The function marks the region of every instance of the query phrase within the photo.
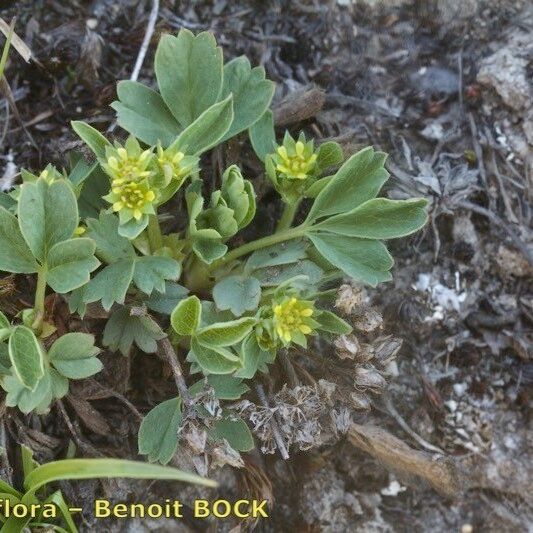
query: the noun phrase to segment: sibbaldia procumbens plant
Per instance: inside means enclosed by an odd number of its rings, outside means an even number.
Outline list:
[[[252,67],[244,56],[225,63],[212,35],[181,30],[178,36],[163,35],[155,53],[156,90],[132,80],[118,83],[116,103],[117,123],[128,133],[127,139],[111,141],[86,122],[73,122],[73,128],[97,158],[91,166],[78,158],[70,174],[49,168],[41,178],[26,173],[23,185],[2,201],[1,246],[0,270],[38,275],[36,303],[23,327],[5,323],[9,356],[2,384],[12,395],[13,385],[35,391],[35,380],[22,380],[10,344],[15,333],[23,331],[41,351],[28,365],[35,369],[38,361],[50,374],[61,373],[55,353],[74,354],[73,348],[61,351],[55,344],[67,344],[69,334],[59,338],[46,353],[35,337],[52,328],[43,305],[45,286],[67,296],[71,311],[83,317],[89,305],[99,304],[109,314],[101,340],[108,349],[128,355],[135,344],[142,352],[155,353],[162,345],[174,369],[178,389],[175,396],[154,407],[143,419],[139,433],[139,451],[152,461],[169,462],[176,451],[185,425],[193,420],[212,447],[227,442],[235,452],[253,449],[254,441],[246,423],[226,406],[210,410],[199,399],[210,393],[216,402],[234,401],[244,396],[259,373],[268,373],[280,356],[322,340],[328,342],[351,332],[350,324],[333,312],[334,282],[345,277],[373,287],[391,280],[393,260],[383,241],[413,234],[427,222],[425,199],[392,200],[377,196],[389,175],[384,166],[387,155],[369,146],[346,159],[338,143],[314,141],[302,134],[277,140],[270,106],[275,88],[261,67]],[[234,160],[225,168],[204,172],[205,153],[244,138],[245,131],[265,172],[250,177]],[[277,192],[284,207],[274,233],[243,243],[242,229],[256,229],[256,186],[262,178]],[[70,360],[71,377],[84,377],[82,369],[98,370],[93,344],[84,335],[86,351]],[[61,213],[61,228],[54,226],[54,213]],[[177,353],[187,361],[184,375]]]

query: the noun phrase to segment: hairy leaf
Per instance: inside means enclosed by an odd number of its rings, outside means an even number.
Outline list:
[[[240,368],[241,364],[239,358],[227,349],[221,347],[213,348],[208,348],[198,343],[194,337],[191,339],[191,350],[199,366],[206,372],[212,374],[232,374],[236,369]]]
[[[131,348],[134,343],[145,353],[155,353],[157,350],[157,342],[166,336],[157,323],[148,316],[132,316],[127,308],[121,307],[113,312],[106,324],[103,335],[103,342],[104,346],[108,347],[113,351],[119,351],[126,357],[129,353]]]
[[[36,183],[25,183],[21,186],[18,207],[18,214],[20,229],[35,258],[42,262],[46,260],[47,252],[57,243],[71,238],[78,224],[78,214],[77,201],[71,186],[64,180],[58,180],[49,184],[41,177]]]
[[[106,147],[111,147],[111,143],[97,130],[88,124],[82,121],[72,121],[71,124],[73,129],[78,135],[89,147],[100,161],[106,161]]]
[[[80,287],[88,282],[90,278],[90,274],[101,264],[94,256],[95,248],[95,244],[93,240],[88,238],[77,238],[60,242],[56,244],[50,249],[47,259],[47,282],[54,291],[62,294],[73,290]]]
[[[167,257],[151,256],[144,257],[140,257],[136,260],[135,265],[133,280],[137,287],[146,294],[149,295],[155,290],[161,293],[165,291],[165,280],[177,281],[181,273],[181,265],[175,259]]]
[[[349,212],[333,216],[318,224],[314,228],[348,236],[372,239],[388,239],[406,236],[420,229],[427,222],[427,214],[425,208],[428,202],[424,199],[392,200],[381,198],[376,198],[366,202]]]
[[[258,121],[253,124],[249,129],[249,135],[252,146],[258,158],[262,161],[264,161],[266,156],[274,152],[276,145],[276,141],[274,128],[273,115],[272,111],[267,110]]]
[[[393,260],[386,248],[380,241],[370,240],[325,233],[312,233],[308,236],[318,251],[326,260],[349,276],[375,287],[381,281],[389,281],[391,277],[388,271],[393,265]]]
[[[223,74],[222,69],[222,51],[216,44],[215,37],[206,31],[195,36],[190,30],[182,29],[176,37],[169,35],[164,35],[161,39],[157,48],[155,58],[155,73],[162,98],[180,124],[185,128],[218,100],[222,85]]]
[[[201,319],[202,306],[198,297],[193,295],[180,301],[174,310],[171,315],[171,327],[180,335],[187,336],[193,334],[199,326]]]
[[[138,445],[139,453],[143,455],[147,455],[150,462],[159,462],[166,465],[172,458],[176,452],[178,443],[178,432],[182,421],[181,406],[181,400],[178,398],[173,398],[165,401],[153,408],[143,419],[139,429],[138,438]]]
[[[320,217],[349,211],[377,195],[382,186],[388,178],[389,174],[384,167],[386,154],[374,151],[373,147],[368,147],[355,154],[343,164],[333,177],[316,198],[307,218],[307,222],[311,222]]]
[[[15,216],[8,212],[5,208],[0,206],[0,271],[16,273],[33,273],[37,271],[39,267],[19,228],[18,222]]]
[[[148,145],[155,145],[159,140],[164,147],[170,145],[182,129],[179,123],[172,115],[160,94],[140,83],[133,81],[126,80],[118,82],[117,93],[119,100],[112,103],[111,107],[117,111],[117,122],[124,129]]]
[[[232,415],[227,415],[214,423],[214,425],[210,432],[210,435],[217,440],[221,440],[225,439],[230,445],[234,449],[241,452],[247,452],[251,450],[255,447],[254,440],[250,430],[247,425],[243,420]]]
[[[262,117],[270,105],[274,92],[274,83],[266,79],[264,68],[260,66],[252,69],[249,60],[244,56],[233,59],[224,66],[224,72],[222,94],[222,98],[233,94],[233,106],[235,115],[230,128],[224,136],[223,140],[228,139],[250,127]]]
[[[40,379],[43,377],[45,369],[44,364],[44,354],[41,346],[33,331],[25,326],[16,326],[10,335],[8,347],[10,360],[15,374],[22,384],[30,390],[35,391]]]
[[[86,378],[95,374],[100,371],[103,367],[102,363],[95,356],[101,351],[94,344],[94,336],[83,333],[67,333],[55,341],[49,351],[49,358],[51,363],[59,373],[68,378],[73,379],[79,379]]]
[[[246,277],[238,275],[234,275],[223,279],[217,283],[213,289],[213,298],[219,310],[230,310],[235,316],[239,317],[246,311],[251,311],[257,308],[261,294],[261,288],[258,280],[253,277]]]
[[[220,323],[216,323],[201,329],[196,332],[196,338],[199,343],[210,348],[219,347],[225,347],[233,345],[242,340],[251,330],[256,323],[255,317],[244,317],[239,319],[227,322]]]
[[[119,220],[115,215],[101,211],[98,219],[91,218],[87,220],[87,236],[94,240],[96,244],[96,255],[103,261],[109,264],[113,263],[122,259],[136,258],[135,249],[129,240],[123,237],[118,234]]]
[[[207,109],[188,126],[183,131],[171,145],[171,148],[176,148],[189,155],[199,155],[219,143],[232,124],[234,115],[233,108],[233,98],[230,94],[227,98],[213,105]]]

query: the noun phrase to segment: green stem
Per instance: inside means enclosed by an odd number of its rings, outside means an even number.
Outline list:
[[[44,318],[45,308],[45,296],[47,283],[46,282],[46,278],[47,270],[44,264],[38,271],[37,281],[37,285],[35,295],[34,307],[35,313],[35,324],[37,328],[41,325]]]
[[[302,224],[302,225],[284,230],[274,234],[245,244],[231,251],[222,258],[211,265],[210,270],[213,270],[221,266],[257,250],[277,244],[286,241],[305,236],[307,225]]]
[[[285,203],[283,212],[281,217],[278,222],[276,229],[276,232],[280,232],[289,228],[292,224],[297,211],[301,202],[301,198],[292,203]]]
[[[148,237],[150,248],[152,254],[163,247],[163,238],[157,215],[157,213],[149,216],[148,228],[147,229],[148,233]]]

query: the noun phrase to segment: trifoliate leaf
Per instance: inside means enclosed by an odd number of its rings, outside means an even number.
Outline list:
[[[103,261],[109,264],[113,263],[122,259],[136,258],[135,250],[133,246],[127,238],[123,237],[118,234],[119,220],[115,215],[101,211],[98,219],[91,218],[87,220],[87,236],[94,240],[96,244],[96,255]]]
[[[67,333],[55,341],[48,353],[51,364],[55,367],[58,372],[64,376],[71,379],[82,379],[93,375],[100,371],[103,367],[101,361],[95,357],[101,351],[94,344],[94,336],[83,333]]]
[[[83,299],[84,303],[96,302],[101,300],[104,309],[109,310],[114,303],[124,303],[127,291],[133,278],[135,261],[127,259],[123,259],[104,268],[88,283],[84,290]]]
[[[163,402],[151,410],[144,418],[140,426],[138,436],[138,445],[139,453],[143,455],[147,455],[150,462],[159,462],[166,465],[173,457],[177,449],[179,429],[182,421],[181,406],[181,401],[178,397]]]
[[[118,309],[114,310],[106,324],[103,335],[103,345],[114,351],[119,351],[126,357],[129,353],[131,348],[134,343],[145,353],[155,353],[157,350],[157,342],[166,336],[157,323],[148,316],[132,316],[127,308],[121,307]]]
[[[174,259],[166,257],[152,256],[139,257],[136,261],[134,270],[133,280],[137,287],[146,294],[150,295],[154,289],[161,293],[165,291],[165,280],[177,281],[181,273],[181,265]]]
[[[90,273],[94,271],[100,264],[94,255],[95,249],[95,244],[93,240],[88,238],[76,238],[57,243],[49,250],[47,258],[47,283],[54,291],[62,294],[71,291],[84,285],[90,280]]]
[[[219,310],[230,310],[235,316],[239,317],[247,311],[255,310],[258,306],[261,294],[261,288],[258,280],[254,277],[249,277],[234,275],[223,279],[217,283],[213,289],[213,298]]]

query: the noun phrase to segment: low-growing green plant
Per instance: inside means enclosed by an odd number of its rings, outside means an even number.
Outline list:
[[[344,276],[372,286],[391,280],[393,260],[383,241],[412,234],[426,223],[425,199],[391,200],[377,196],[388,177],[384,154],[369,147],[345,159],[340,146],[332,141],[316,145],[302,134],[295,140],[288,132],[277,145],[270,105],[274,88],[261,67],[252,68],[245,57],[225,63],[212,35],[181,30],[177,37],[166,35],[160,40],[154,60],[158,91],[136,82],[126,81],[118,83],[118,100],[113,103],[119,125],[130,134],[125,143],[111,142],[85,122],[74,122],[72,127],[94,153],[97,162],[91,166],[77,159],[70,174],[49,167],[41,178],[25,172],[22,186],[2,201],[0,212],[0,269],[13,273],[38,273],[35,307],[31,312],[31,328],[43,337],[47,322],[43,303],[46,286],[68,295],[70,310],[84,316],[87,305],[98,302],[110,314],[103,333],[103,345],[127,355],[133,345],[150,354],[167,341],[165,332],[149,312],[170,316],[170,338],[175,348],[186,351],[191,376],[198,375],[196,382],[148,412],[139,431],[139,451],[153,461],[168,462],[176,451],[184,414],[202,422],[212,443],[228,442],[236,451],[247,451],[255,445],[247,425],[232,412],[223,408],[210,413],[199,400],[209,389],[218,400],[236,400],[249,390],[244,380],[253,380],[259,372],[267,372],[281,350],[307,346],[314,337],[328,338],[349,333],[352,327],[331,311],[332,282]],[[265,175],[285,205],[275,232],[234,248],[232,238],[255,221],[256,199],[253,182],[234,163],[213,179],[206,180],[201,171],[203,154],[246,130],[257,157],[264,162]],[[61,373],[54,344],[47,354],[28,360],[29,376],[22,379],[9,345],[7,350],[14,370],[1,384],[8,390],[15,377],[26,390],[34,390],[39,360]],[[72,377],[80,377],[94,354],[71,357]],[[304,199],[308,208],[302,223],[293,224]],[[76,196],[83,219],[79,226]],[[30,329],[16,329],[29,337]],[[70,345],[64,354],[76,353]],[[182,197],[186,208],[178,210]]]
[[[115,459],[64,459],[40,465],[34,460],[31,450],[21,445],[21,457],[23,477],[21,491],[14,487],[4,480],[0,480],[0,498],[3,504],[0,508],[1,533],[20,533],[28,527],[38,529],[62,532],[77,533],[77,528],[69,506],[60,490],[52,491],[48,490],[48,485],[56,481],[104,478],[125,478],[181,481],[215,488],[216,482],[171,467],[152,465],[135,461]],[[12,509],[19,504],[23,504],[26,513],[3,513],[7,506]]]

